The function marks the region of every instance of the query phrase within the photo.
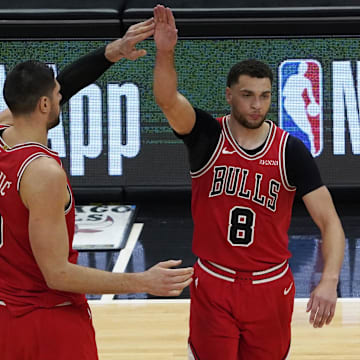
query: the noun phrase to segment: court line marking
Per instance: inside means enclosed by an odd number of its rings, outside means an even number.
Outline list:
[[[125,248],[120,251],[119,255],[112,271],[112,272],[116,272],[120,273],[124,272],[125,269],[129,261],[133,251],[141,232],[144,225],[143,223],[134,223],[128,238]],[[91,300],[100,303],[110,303],[116,301],[123,301],[120,299],[116,300],[113,299],[116,294],[103,294],[100,300]]]
[[[100,299],[102,300],[88,300],[89,304],[115,304],[120,305],[118,304],[124,305],[135,304],[133,305],[140,304],[168,304],[172,303],[181,304],[186,304],[190,303],[190,299],[116,299],[112,299],[106,300]],[[360,303],[360,298],[356,297],[351,298],[339,298],[338,301],[344,303],[349,302],[353,302]],[[309,298],[295,298],[295,303],[304,303],[309,301]]]

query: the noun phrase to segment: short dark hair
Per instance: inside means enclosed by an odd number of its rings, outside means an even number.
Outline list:
[[[15,115],[29,114],[34,110],[41,96],[47,96],[51,98],[53,90],[55,86],[55,79],[53,70],[45,64],[38,61],[30,60],[18,64],[9,72],[6,78],[3,91],[4,99],[11,112]]]
[[[240,75],[247,75],[251,77],[262,78],[269,78],[272,84],[273,79],[273,75],[272,71],[268,65],[260,61],[253,59],[249,59],[237,63],[237,64],[233,65],[228,74],[227,79],[227,86],[230,87],[234,84],[238,82]]]

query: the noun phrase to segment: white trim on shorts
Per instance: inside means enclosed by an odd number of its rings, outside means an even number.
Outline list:
[[[202,260],[198,259],[198,263],[203,270],[213,276],[221,279],[224,280],[231,282],[235,282],[235,279],[233,278],[227,277],[212,271],[213,270],[208,269],[201,261]]]
[[[281,278],[282,277],[286,274],[289,268],[289,267],[288,263],[284,271],[277,275],[269,278],[258,280],[253,280],[252,283],[254,284],[258,284],[270,282]]]
[[[208,261],[209,263],[215,267],[220,269],[226,272],[228,272],[232,274],[236,274],[236,271],[223,266],[222,266],[210,261]]]
[[[192,352],[190,345],[188,343],[188,360],[196,360]]]
[[[217,273],[213,271],[207,267],[201,262],[200,258],[198,258],[197,262],[202,269],[206,272],[215,277],[231,282],[235,282],[235,278],[225,276]],[[252,280],[252,284],[256,285],[273,281],[279,279],[285,275],[289,269],[289,264],[287,264],[284,270],[280,273],[276,275],[271,277],[258,280]],[[251,276],[258,276],[270,273],[279,269],[287,263],[287,259],[283,263],[262,271],[253,272]],[[209,261],[209,264],[217,268],[229,273],[229,274],[236,275],[236,271],[220,265]]]
[[[284,262],[278,265],[273,267],[266,270],[254,272],[251,274],[255,276],[259,275],[263,275],[276,270],[282,267],[287,261],[286,259]]]

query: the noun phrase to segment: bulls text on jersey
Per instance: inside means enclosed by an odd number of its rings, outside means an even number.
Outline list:
[[[276,212],[276,205],[281,185],[276,179],[270,179],[267,184],[263,182],[263,174],[256,172],[252,172],[248,169],[223,165],[221,166],[215,166],[214,169],[212,184],[211,189],[209,193],[209,197],[215,197],[224,194],[230,196],[237,196],[237,197],[250,200],[257,204],[265,207],[273,212]],[[249,176],[254,176],[254,188],[247,188],[247,181]]]

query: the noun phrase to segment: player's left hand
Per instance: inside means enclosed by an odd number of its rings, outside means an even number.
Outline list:
[[[108,60],[112,62],[116,62],[123,58],[131,60],[136,60],[137,58],[145,56],[147,52],[145,49],[136,49],[136,45],[140,42],[146,39],[154,34],[155,23],[153,17],[145,21],[135,24],[129,27],[129,28],[123,37],[110,43],[106,47],[105,52],[105,56]]]
[[[334,316],[335,312],[337,298],[337,294],[336,287],[337,283],[332,280],[321,280],[317,287],[312,291],[309,301],[307,305],[307,312],[310,312],[310,316],[309,321],[313,326],[315,328],[321,328],[324,324],[328,325],[332,320]]]
[[[172,12],[170,8],[167,8],[162,5],[157,5],[154,9],[154,15],[155,27],[154,38],[157,50],[160,51],[172,51],[175,47],[177,40],[178,36],[177,35],[178,31],[176,28],[175,19]]]

